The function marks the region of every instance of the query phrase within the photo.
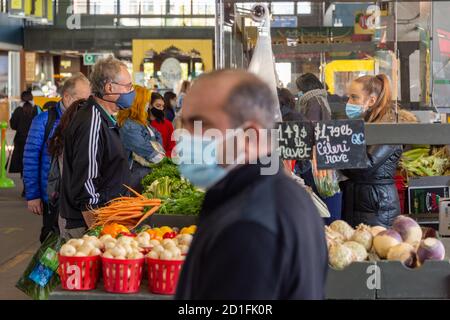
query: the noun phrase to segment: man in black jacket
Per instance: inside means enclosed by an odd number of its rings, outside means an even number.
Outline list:
[[[183,143],[178,140],[177,150],[180,155],[180,171],[194,183],[207,189],[198,227],[180,277],[176,295],[176,299],[323,299],[327,266],[327,251],[322,221],[308,193],[281,168],[269,174],[264,164],[272,147],[261,144],[264,129],[273,129],[274,98],[268,86],[255,76],[242,71],[225,70],[216,72],[200,77],[185,98],[182,116],[183,126],[189,131],[182,139],[201,145],[215,146],[208,143],[208,129],[214,128],[226,136],[218,140],[216,154],[229,154],[228,143],[231,137],[227,129],[241,128],[245,132],[255,131],[258,142],[232,147],[235,159],[244,159],[243,164],[187,163],[186,156],[182,154]],[[201,121],[203,131],[199,133],[195,126]]]
[[[131,107],[134,99],[134,92],[131,77],[125,64],[116,59],[109,57],[96,63],[90,77],[93,96],[83,103],[66,130],[64,145],[64,154],[61,197],[61,216],[65,221],[65,230],[61,231],[62,236],[66,238],[80,237],[93,222],[93,216],[89,209],[101,206],[112,199],[125,193],[124,185],[129,183],[130,175],[128,164],[128,158],[123,148],[114,116],[118,110]]]

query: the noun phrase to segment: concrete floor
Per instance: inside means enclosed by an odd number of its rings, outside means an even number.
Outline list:
[[[21,197],[22,187],[22,183],[19,175],[8,175],[16,182],[16,187],[12,189],[0,189],[0,299],[11,299],[15,300],[20,299],[30,299],[19,290],[15,288],[15,284],[25,269],[33,255],[39,247],[39,237],[42,220],[41,216],[36,216],[32,214],[27,210],[26,201]]]

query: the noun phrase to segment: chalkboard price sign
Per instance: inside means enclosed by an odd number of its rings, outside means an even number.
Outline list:
[[[314,139],[314,130],[311,122],[296,122],[283,122],[278,124],[278,151],[282,159],[287,160],[298,160],[311,159]]]
[[[365,138],[364,121],[360,120],[334,120],[336,121],[317,122],[315,128],[315,138],[318,169],[341,169],[366,168],[367,155]]]

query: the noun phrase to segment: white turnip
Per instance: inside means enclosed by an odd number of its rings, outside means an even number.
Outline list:
[[[373,241],[373,237],[371,232],[370,231],[370,227],[363,225],[359,225],[350,240],[362,244],[366,251],[368,251],[371,249]]]
[[[445,256],[445,250],[444,246],[441,241],[435,238],[428,238],[421,241],[417,253],[418,261],[419,265],[423,264],[427,260],[443,260]]]
[[[404,242],[412,244],[422,239],[422,230],[416,221],[409,217],[403,215],[399,215],[393,222],[392,229],[398,232],[402,238]]]
[[[344,238],[344,240],[349,240],[352,236],[354,232],[354,229],[346,222],[342,220],[337,220],[330,224],[330,228],[335,231],[341,234]]]
[[[412,268],[415,266],[417,258],[416,257],[416,253],[414,247],[410,244],[405,242],[396,245],[389,249],[387,256],[387,260],[398,261],[402,262],[405,266]]]
[[[351,249],[353,253],[354,259],[353,261],[358,262],[365,261],[367,258],[368,254],[366,250],[363,245],[357,242],[353,241],[347,241],[349,242],[345,242],[344,245],[345,246]]]
[[[383,231],[378,234],[374,238],[373,243],[375,251],[380,258],[385,259],[387,256],[389,249],[396,245],[401,243],[402,239],[399,233],[394,230],[390,229]]]
[[[329,252],[329,261],[330,265],[336,269],[340,269],[339,270],[343,269],[349,265],[354,261],[354,255],[352,250],[348,247],[338,243],[331,245]]]

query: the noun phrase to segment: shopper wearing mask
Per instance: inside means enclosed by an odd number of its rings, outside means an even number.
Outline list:
[[[285,121],[306,121],[306,118],[301,114],[295,111],[295,98],[294,96],[288,89],[284,88],[279,88],[277,89],[280,108],[280,109],[282,116],[282,120]]]
[[[63,114],[74,102],[80,99],[86,99],[90,94],[90,82],[82,73],[78,73],[66,80],[61,90],[62,100],[57,103],[56,107],[51,107],[45,112],[41,113],[33,120],[25,148],[24,161],[24,180],[26,188],[26,197],[29,211],[43,217],[43,226],[41,230],[40,241],[43,242],[49,233],[56,230],[57,226],[57,213],[49,205],[49,201],[47,191],[48,177],[51,164],[51,157],[48,151],[48,142],[53,135],[55,130],[58,125]]]
[[[120,110],[117,117],[120,134],[124,147],[129,156],[129,163],[131,171],[131,187],[138,192],[142,193],[142,186],[141,181],[151,170],[150,165],[154,163],[158,163],[164,158],[165,154],[162,144],[162,139],[160,133],[155,129],[147,125],[147,117],[148,119],[147,109],[150,99],[150,90],[140,86],[135,86],[136,97],[130,109]]]
[[[345,220],[353,226],[363,223],[374,226],[379,225],[387,228],[391,226],[393,221],[400,213],[400,204],[394,179],[398,163],[402,154],[402,145],[374,145],[367,147],[367,168],[346,170],[341,172],[349,179],[342,183],[344,194],[343,212]],[[349,87],[348,92],[349,100],[346,106],[346,113],[350,119],[363,119],[368,123],[396,123],[396,118],[395,106],[392,100],[390,83],[386,75],[381,74],[376,76],[363,76],[353,81]],[[399,122],[416,122],[417,120],[414,115],[401,109],[398,113]]]
[[[277,155],[271,153],[272,145],[263,142],[268,130],[274,127],[275,101],[269,87],[253,74],[236,70],[223,70],[200,76],[185,98],[182,115],[182,120],[185,130],[177,140],[177,152],[181,173],[194,184],[207,190],[199,220],[198,228],[181,273],[176,295],[176,299],[324,299],[325,278],[328,266],[323,224],[307,192],[283,170],[279,168]],[[228,130],[238,128],[257,140],[240,144],[236,133]],[[272,159],[273,172],[267,172],[263,162],[268,158]],[[214,155],[225,154],[228,162],[222,165]]]
[[[11,164],[9,168],[9,173],[20,173],[21,178],[23,178],[23,160],[25,144],[30,128],[33,119],[37,113],[36,107],[33,103],[33,96],[30,91],[24,91],[21,95],[21,105],[15,109],[10,120],[10,125],[11,129],[16,131],[14,138],[14,150],[11,159]],[[25,182],[22,194],[23,198],[25,195]]]
[[[164,103],[165,101],[164,107],[164,111],[166,119],[172,122],[174,121],[176,115],[175,110],[177,103],[177,98],[176,94],[170,91],[164,94]]]
[[[149,115],[150,125],[157,130],[161,134],[163,143],[163,147],[166,153],[166,156],[170,158],[172,155],[172,151],[175,145],[172,135],[174,130],[173,126],[171,122],[165,118],[164,107],[165,102],[163,97],[158,93],[153,92],[151,95]]]
[[[126,65],[112,56],[97,62],[94,66],[90,76],[92,91],[93,95],[81,106],[68,127],[65,134],[63,157],[63,168],[60,216],[65,219],[66,223],[63,234],[64,238],[78,238],[92,225],[94,218],[88,208],[102,206],[114,198],[127,193],[124,185],[128,185],[130,181],[130,173],[127,155],[123,147],[116,121],[113,115],[122,109],[127,109],[132,106],[135,96],[132,80]]]

